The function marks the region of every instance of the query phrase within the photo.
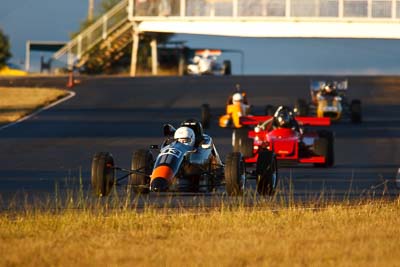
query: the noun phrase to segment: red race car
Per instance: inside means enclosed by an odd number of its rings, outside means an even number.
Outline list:
[[[290,108],[280,106],[273,116],[248,116],[240,118],[243,125],[255,125],[254,129],[236,129],[233,135],[233,147],[234,151],[240,152],[244,155],[246,163],[251,164],[256,163],[260,152],[267,150],[274,152],[277,158],[278,162],[289,164],[311,164],[322,167],[331,167],[334,163],[334,136],[332,132],[327,130],[320,130],[316,131],[304,127],[309,126],[330,126],[330,118],[300,117],[294,117],[293,113]]]

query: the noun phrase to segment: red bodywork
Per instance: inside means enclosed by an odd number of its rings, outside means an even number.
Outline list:
[[[249,130],[248,135],[249,138],[253,139],[253,157],[244,158],[246,163],[256,163],[258,158],[258,151],[261,149],[268,149],[274,152],[278,160],[293,163],[325,163],[326,160],[324,156],[316,155],[311,148],[314,144],[315,140],[319,138],[317,132],[309,132],[302,134],[300,132],[287,128],[282,128],[261,130],[260,128],[252,130]],[[330,126],[330,118],[300,117],[295,117],[300,126]],[[272,119],[272,116],[248,116],[246,117],[242,117],[241,122],[244,125],[256,125]]]

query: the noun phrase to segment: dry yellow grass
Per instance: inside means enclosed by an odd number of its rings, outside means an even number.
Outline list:
[[[0,125],[3,124],[15,121],[31,113],[37,109],[47,105],[59,99],[67,94],[67,91],[59,89],[45,88],[16,88],[0,87]]]
[[[113,210],[105,212],[81,211],[65,211],[56,215],[46,212],[32,212],[9,215],[4,213],[0,215],[0,266],[7,266],[399,266],[400,260],[398,253],[400,242],[400,205],[398,200],[393,202],[374,202],[353,207],[331,204],[317,211],[303,208],[285,208],[281,210],[236,208],[229,211],[220,209],[204,213],[192,211],[167,213],[161,210],[150,210],[140,213],[130,210]]]

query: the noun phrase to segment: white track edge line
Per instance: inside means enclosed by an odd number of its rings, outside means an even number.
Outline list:
[[[77,94],[74,92],[70,91],[67,96],[64,97],[46,106],[39,109],[34,112],[23,117],[14,122],[12,122],[1,127],[0,126],[0,131],[7,128],[17,124],[33,117],[37,115],[43,111],[51,108],[75,96]]]

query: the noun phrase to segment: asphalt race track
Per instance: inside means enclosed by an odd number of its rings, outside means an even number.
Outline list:
[[[0,131],[0,190],[1,202],[6,206],[16,198],[26,195],[38,198],[54,194],[56,189],[75,188],[80,185],[81,178],[84,189],[89,188],[91,159],[96,151],[110,151],[115,158],[116,165],[129,168],[132,152],[139,148],[144,148],[151,144],[160,144],[162,140],[162,125],[167,122],[177,126],[183,119],[200,117],[200,104],[209,103],[214,116],[212,126],[207,132],[212,136],[222,158],[231,150],[231,130],[217,128],[217,117],[224,112],[225,99],[234,89],[237,82],[248,93],[249,101],[253,106],[254,113],[262,113],[265,105],[293,105],[297,98],[309,98],[308,86],[311,77],[291,76],[238,76],[226,77],[204,76],[203,77],[111,78],[107,77],[83,78],[81,83],[73,88],[76,93],[75,97],[28,120]],[[375,197],[397,197],[399,192],[394,179],[400,166],[400,77],[349,77],[349,99],[360,98],[363,106],[363,123],[351,124],[348,120],[334,124],[331,128],[335,133],[335,164],[334,168],[294,167],[280,169],[281,191],[287,195],[289,191],[298,199],[317,198],[321,196],[337,199]],[[31,79],[0,80],[0,85],[23,86],[48,86],[65,87],[66,78],[29,78]],[[197,198],[189,194],[178,197],[190,199],[190,203],[195,203]]]

